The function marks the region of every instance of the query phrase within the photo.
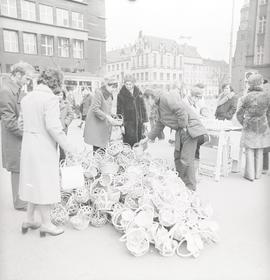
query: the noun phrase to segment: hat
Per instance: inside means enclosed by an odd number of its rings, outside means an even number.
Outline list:
[[[131,82],[135,83],[136,81],[134,77],[132,76],[134,75],[127,74],[129,75],[125,75],[124,80],[125,84],[127,82]]]
[[[248,78],[248,82],[249,86],[255,87],[258,86],[262,85],[264,80],[262,75],[260,74],[251,74]]]
[[[118,83],[116,79],[112,76],[110,77],[105,77],[104,80],[104,84],[107,84],[105,85],[110,84],[117,84]]]
[[[194,96],[202,96],[203,94],[203,89],[201,87],[195,86],[191,89],[191,95]]]

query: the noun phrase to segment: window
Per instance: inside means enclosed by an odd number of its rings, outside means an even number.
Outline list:
[[[256,64],[261,65],[259,64],[263,64],[264,48],[264,46],[260,45],[261,46],[257,46],[257,53],[256,57],[257,59]]]
[[[160,80],[163,80],[163,73],[160,73]]]
[[[180,56],[179,59],[179,68],[182,68],[182,56]]]
[[[109,66],[108,64],[108,72],[110,72],[111,68],[110,64]]]
[[[144,79],[144,73],[141,73],[141,81],[145,80]]]
[[[23,41],[24,53],[29,54],[37,54],[37,47],[36,34],[28,33],[23,33]]]
[[[40,22],[49,24],[53,24],[53,8],[50,6],[40,4],[39,6],[40,16]]]
[[[173,76],[173,80],[176,80],[176,73],[174,73]]]
[[[260,0],[260,4],[263,5],[263,4],[267,4],[268,0]]]
[[[129,63],[127,61],[126,65],[126,69],[129,69]]]
[[[58,38],[58,56],[63,57],[69,57],[69,50],[70,46],[69,39],[67,38]]]
[[[121,63],[121,71],[125,70],[124,69],[124,63]]]
[[[83,52],[84,46],[84,42],[81,40],[73,40],[73,56],[74,58],[83,59],[84,51]]]
[[[259,22],[258,33],[265,33],[266,25],[266,18],[267,17],[263,16],[259,18]]]
[[[142,53],[141,58],[141,65],[143,68],[144,64],[144,55]]]
[[[136,73],[136,79],[138,82],[139,78],[139,73]]]
[[[137,67],[139,67],[139,55],[137,55]]]
[[[112,65],[112,71],[116,70],[115,69],[115,65]]]
[[[36,7],[34,2],[27,1],[23,0],[21,5],[22,9],[22,17],[23,19],[35,21],[36,19]]]
[[[72,27],[80,29],[83,29],[84,25],[83,24],[83,14],[75,12],[72,12]]]
[[[168,53],[167,55],[167,68],[170,68],[170,63],[171,65],[170,61],[171,57]]]
[[[176,68],[176,64],[177,56],[175,54],[173,57],[173,67]]]
[[[53,55],[53,37],[51,36],[45,35],[41,35],[41,53],[42,55],[51,56]]]
[[[69,26],[69,16],[68,11],[63,9],[58,9],[57,7],[56,12],[57,25],[65,26]]]
[[[167,80],[170,80],[170,73],[167,73]]]
[[[156,80],[157,78],[157,73],[155,71],[153,74],[153,80]]]
[[[116,65],[116,70],[119,70],[119,64]]]
[[[145,63],[146,67],[148,67],[149,57],[149,55],[147,53],[145,56]]]
[[[160,57],[160,66],[163,67],[163,54],[161,54]]]
[[[148,81],[148,72],[145,72],[145,80]]]
[[[153,55],[153,66],[156,67],[157,63],[157,56],[155,52]]]
[[[3,29],[4,43],[4,50],[8,52],[17,52],[19,51],[18,42],[18,33],[16,31],[4,30]]]
[[[16,0],[0,0],[1,6],[1,14],[4,15],[12,17],[17,17],[17,9]]]

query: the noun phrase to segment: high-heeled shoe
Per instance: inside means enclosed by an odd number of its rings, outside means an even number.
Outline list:
[[[64,233],[64,230],[59,228],[51,229],[45,227],[41,227],[40,230],[40,237],[45,237],[47,233],[48,234],[52,236],[56,236]]]
[[[23,234],[27,233],[29,229],[35,230],[39,228],[40,228],[41,224],[38,222],[23,222],[22,225],[21,230]]]

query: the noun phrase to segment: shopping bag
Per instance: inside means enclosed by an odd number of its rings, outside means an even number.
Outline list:
[[[72,166],[64,166],[60,168],[61,172],[61,184],[62,190],[69,190],[83,187],[84,185],[84,173],[83,169],[81,165],[76,165]]]

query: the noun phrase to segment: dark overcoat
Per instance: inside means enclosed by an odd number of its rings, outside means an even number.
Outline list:
[[[13,82],[9,77],[3,80],[3,85],[0,91],[0,113],[1,125],[2,147],[2,163],[3,167],[9,171],[14,172],[20,172],[20,156],[22,137],[23,132],[18,126],[18,121],[20,110],[20,104],[21,100],[24,95],[20,90],[19,86]]]
[[[241,104],[237,112],[237,118],[240,123],[243,127],[242,134],[242,142],[244,147],[251,148],[265,148],[270,146],[270,130],[269,126],[270,124],[270,95],[262,90],[254,90],[247,93],[247,95],[242,98]]]
[[[236,112],[237,108],[237,103],[238,99],[236,95],[233,96],[233,97],[229,99],[223,104],[219,106],[217,106],[215,114],[216,119],[221,120],[231,120]]]
[[[123,142],[128,144],[132,146],[136,143],[140,141],[144,136],[144,128],[143,123],[147,122],[148,120],[145,103],[141,92],[138,87],[134,87],[133,95],[124,85],[120,91],[117,97],[117,114],[123,115],[125,132],[123,136]]]

